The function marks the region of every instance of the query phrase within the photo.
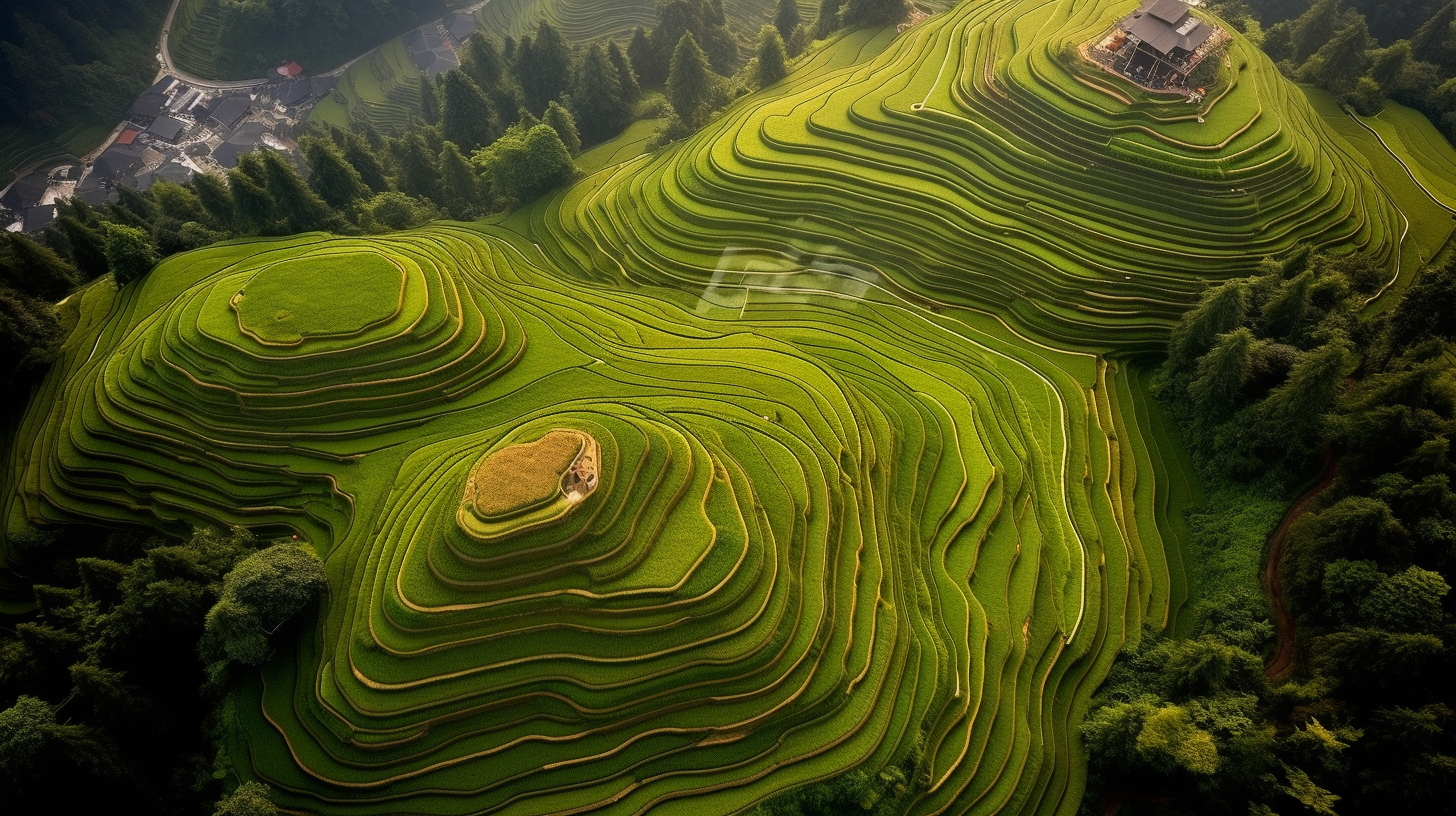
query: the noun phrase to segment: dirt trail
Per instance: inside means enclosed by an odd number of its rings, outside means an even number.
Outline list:
[[[1295,624],[1287,606],[1280,568],[1285,540],[1293,523],[1316,497],[1332,483],[1337,475],[1338,461],[1327,444],[1323,453],[1323,463],[1319,479],[1295,501],[1270,537],[1267,557],[1262,576],[1262,584],[1270,603],[1276,631],[1276,650],[1264,670],[1269,680],[1278,680],[1292,668],[1295,648]]]

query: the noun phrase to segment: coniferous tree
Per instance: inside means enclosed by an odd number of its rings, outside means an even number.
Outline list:
[[[20,233],[6,233],[0,244],[0,280],[21,293],[48,301],[55,301],[65,296],[75,286],[79,279],[77,271],[53,250]]]
[[[463,72],[457,69],[445,73],[443,107],[441,119],[441,136],[446,140],[454,142],[464,150],[472,151],[495,140],[500,134],[499,119],[493,105],[485,96],[473,80]]]
[[[118,184],[113,188],[119,199],[109,206],[113,215],[119,215],[134,226],[144,228],[157,216],[156,206],[147,194],[127,184]]]
[[[909,13],[908,0],[845,0],[840,12],[841,24],[847,28],[890,25],[903,21]]]
[[[667,72],[668,62],[658,50],[643,27],[637,26],[627,46],[627,55],[640,82],[650,86],[661,86],[665,81]]]
[[[182,222],[199,222],[208,221],[209,217],[200,202],[196,193],[186,187],[163,180],[156,180],[149,191],[161,215]]]
[[[608,60],[617,71],[618,79],[624,101],[629,105],[635,105],[641,97],[641,90],[638,78],[630,60],[614,40],[609,42],[607,53]]]
[[[577,127],[581,130],[581,141],[587,144],[594,144],[618,134],[630,121],[632,109],[621,87],[619,72],[598,43],[593,43],[588,49],[578,69],[576,85],[570,98]],[[571,148],[571,140],[562,134],[563,141]]]
[[[706,121],[710,101],[714,91],[715,77],[709,66],[707,56],[698,45],[691,32],[685,32],[674,51],[667,82],[667,97],[677,114],[688,128],[695,130]]]
[[[391,146],[398,170],[397,183],[398,190],[409,196],[420,198],[430,198],[435,195],[439,182],[439,177],[434,158],[421,135],[414,133],[394,141]]]
[[[418,81],[421,117],[428,126],[438,124],[440,117],[440,106],[434,82],[425,76],[421,76]]]
[[[14,386],[23,384],[33,375],[42,370],[53,358],[61,337],[61,329],[54,309],[49,302],[6,288],[0,288],[0,384]]]
[[[760,88],[765,88],[784,78],[788,73],[786,52],[783,40],[774,26],[766,25],[761,28],[757,58],[758,83]]]
[[[738,57],[737,44],[726,26],[721,6],[710,0],[667,0],[658,7],[658,24],[651,33],[651,42],[671,72],[671,56],[684,33],[692,33],[697,44],[703,50],[715,72],[724,75],[731,73],[737,67]]]
[[[342,226],[340,219],[319,196],[308,187],[291,162],[282,155],[273,151],[264,151],[261,155],[261,161],[264,172],[265,185],[289,233],[337,229]]]
[[[237,211],[230,191],[226,182],[221,178],[208,174],[196,174],[190,181],[201,205],[218,228],[231,232],[246,231],[239,228]]]
[[[523,40],[517,59],[517,76],[524,92],[527,106],[533,113],[543,112],[550,101],[559,98],[568,89],[572,72],[572,56],[570,46],[562,36],[548,21],[542,20],[538,27],[534,40]]]
[[[465,54],[461,62],[461,68],[477,85],[494,106],[502,130],[516,121],[516,112],[524,103],[524,97],[520,86],[504,58],[496,48],[494,41],[477,32],[468,39]]]
[[[93,280],[110,272],[105,253],[105,239],[99,228],[89,226],[71,212],[60,215],[58,221],[61,232],[66,238],[70,251],[70,258],[84,280]]]
[[[442,202],[450,217],[461,220],[469,218],[476,214],[482,202],[481,181],[475,168],[453,142],[447,141],[439,157],[438,166]]]
[[[231,199],[238,213],[239,232],[268,235],[279,234],[280,230],[273,200],[266,186],[266,181],[256,178],[263,173],[250,173],[250,165],[256,154],[246,154],[240,157],[238,166],[228,171],[228,185]]]
[[[1368,27],[1364,18],[1356,15],[1353,21],[1339,29],[1332,38],[1318,49],[1300,69],[1299,78],[1304,81],[1314,83],[1336,94],[1343,94],[1352,92],[1370,64],[1369,50],[1371,43]]]
[[[575,120],[570,111],[563,107],[554,100],[549,103],[542,122],[552,128],[557,134],[566,148],[570,156],[574,157],[580,153],[582,142]]]
[[[356,171],[363,182],[374,194],[382,193],[390,189],[385,168],[376,156],[380,148],[371,148],[367,141],[359,135],[351,131],[345,133],[342,149],[343,156]]]
[[[1291,35],[1291,60],[1297,65],[1301,65],[1333,37],[1340,26],[1339,20],[1341,0],[1315,0],[1308,9],[1292,22]]]
[[[773,26],[778,32],[782,40],[786,42],[792,37],[795,28],[801,24],[802,20],[796,0],[779,0],[774,17]]]
[[[504,82],[507,77],[507,67],[493,40],[481,32],[476,32],[467,39],[460,63],[460,67],[484,91]]]
[[[826,37],[840,28],[840,9],[842,0],[820,0],[816,21],[816,37],[821,39]]]
[[[1412,55],[1417,59],[1437,65],[1445,76],[1456,73],[1456,2],[1452,2],[1442,7],[1417,30],[1410,40]]]
[[[340,151],[332,143],[313,137],[306,136],[300,141],[304,158],[310,169],[308,184],[328,205],[342,212],[361,199],[369,197],[370,191],[360,177],[358,171],[347,162]]]
[[[1217,336],[1232,331],[1242,325],[1248,312],[1250,295],[1247,280],[1232,280],[1208,290],[1202,296],[1198,304],[1186,312],[1171,336],[1167,365],[1174,370],[1191,363],[1211,348]]]
[[[1249,380],[1252,373],[1254,355],[1258,342],[1249,328],[1242,327],[1219,336],[1213,347],[1198,360],[1195,378],[1189,386],[1188,393],[1201,417],[1208,419],[1221,419],[1231,412],[1240,391]]]

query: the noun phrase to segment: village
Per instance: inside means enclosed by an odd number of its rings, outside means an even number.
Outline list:
[[[115,200],[118,184],[146,190],[159,180],[182,184],[198,173],[221,174],[236,166],[239,156],[261,148],[285,153],[306,173],[295,142],[315,104],[333,92],[350,63],[328,73],[310,77],[296,61],[278,67],[274,76],[248,83],[217,83],[182,79],[168,70],[134,101],[108,139],[81,161],[42,166],[22,175],[0,193],[0,227],[10,232],[39,233],[57,219],[56,201],[76,197],[96,207]],[[405,33],[402,38],[413,65],[424,76],[431,77],[458,66],[455,48],[476,29],[475,15],[464,9]],[[160,53],[157,61],[165,68],[170,62]]]

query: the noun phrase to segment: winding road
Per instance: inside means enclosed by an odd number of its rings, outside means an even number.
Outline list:
[[[1269,600],[1276,631],[1276,649],[1265,668],[1265,675],[1273,682],[1283,678],[1293,666],[1296,640],[1296,631],[1294,619],[1287,606],[1280,567],[1287,535],[1295,520],[1307,509],[1311,502],[1335,480],[1338,470],[1338,461],[1327,444],[1323,452],[1323,463],[1319,479],[1292,504],[1270,537],[1267,557],[1260,581]]]

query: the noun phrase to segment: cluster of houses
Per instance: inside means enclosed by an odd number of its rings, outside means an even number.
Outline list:
[[[339,80],[336,76],[305,78],[296,63],[279,70],[280,80],[244,88],[214,89],[196,87],[167,75],[143,92],[129,108],[118,134],[104,149],[87,163],[42,169],[16,181],[0,195],[0,224],[12,231],[36,232],[48,226],[56,217],[55,199],[73,196],[97,206],[116,199],[115,186],[125,184],[145,191],[159,179],[181,184],[198,172],[217,173],[236,166],[239,156],[262,146],[290,153],[296,152],[293,131],[314,103],[331,92]]]
[[[476,30],[477,23],[473,13],[463,11],[449,13],[441,19],[411,31],[403,36],[403,42],[413,64],[424,76],[431,77],[459,67],[457,50],[468,36]]]

